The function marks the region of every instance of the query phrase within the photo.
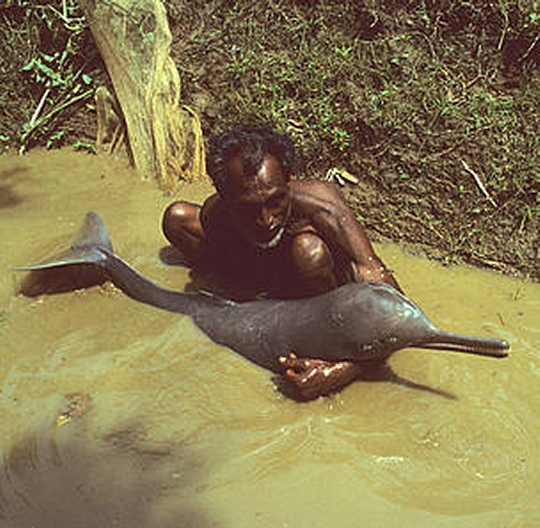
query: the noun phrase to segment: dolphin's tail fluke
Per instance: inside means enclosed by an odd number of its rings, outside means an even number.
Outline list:
[[[69,249],[46,261],[33,265],[15,268],[16,270],[32,272],[22,286],[21,293],[32,296],[48,293],[58,293],[91,286],[110,280],[127,295],[136,300],[165,310],[187,314],[192,313],[202,304],[217,304],[217,301],[194,294],[173,291],[162,288],[144,277],[114,253],[105,223],[97,213],[90,212],[86,215],[83,225]]]
[[[99,265],[100,262],[105,261],[107,252],[113,253],[112,246],[107,229],[102,219],[97,213],[89,212],[86,216],[83,225],[78,233],[69,249],[64,251],[50,259],[34,265],[17,267],[16,270],[21,271],[34,271],[51,269],[65,266],[89,264],[95,264]]]
[[[487,338],[470,336],[452,333],[437,329],[433,337],[427,342],[421,344],[418,348],[427,349],[445,350],[492,357],[501,358],[508,356],[509,342],[496,338]]]

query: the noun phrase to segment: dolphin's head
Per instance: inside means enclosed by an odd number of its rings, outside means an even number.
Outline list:
[[[431,325],[419,307],[392,287],[383,283],[363,282],[349,284],[336,291],[330,310],[330,316],[334,330],[339,335],[344,347],[350,350],[353,355],[359,359],[379,358],[383,359],[392,353],[411,344],[429,331]]]

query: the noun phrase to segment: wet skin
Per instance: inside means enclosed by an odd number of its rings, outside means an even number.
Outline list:
[[[245,175],[240,158],[233,158],[228,162],[229,176],[226,190],[207,199],[202,207],[183,201],[172,203],[163,216],[163,231],[168,240],[191,261],[195,269],[207,269],[242,289],[276,298],[302,298],[324,293],[346,283],[366,280],[386,283],[401,291],[400,287],[376,254],[364,230],[346,204],[337,186],[319,181],[287,181],[275,156],[267,155],[256,175]],[[290,355],[282,359],[285,376],[300,392],[310,397],[338,390],[353,381],[361,371],[356,363],[298,359],[292,350]]]

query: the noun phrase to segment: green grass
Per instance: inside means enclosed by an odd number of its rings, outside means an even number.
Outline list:
[[[290,133],[303,152],[299,173],[303,176],[322,176],[331,165],[339,165],[360,176],[383,195],[384,213],[368,201],[358,213],[376,232],[407,237],[439,248],[450,262],[459,257],[500,261],[502,266],[512,261],[530,273],[535,273],[532,236],[538,223],[540,149],[538,143],[540,93],[537,56],[527,50],[540,30],[538,2],[457,2],[448,0],[428,4],[423,2],[393,3],[322,2],[306,9],[291,1],[277,5],[237,2],[222,10],[214,25],[199,33],[207,36],[203,44],[195,40],[183,44],[188,56],[202,56],[208,51],[215,82],[200,78],[209,91],[220,93],[218,130],[250,116]],[[466,161],[485,187],[491,199],[487,199],[472,176],[463,169],[462,161]],[[414,195],[423,197],[416,203],[409,199]],[[512,247],[506,242],[509,238],[516,241]],[[503,236],[496,242],[494,232]],[[516,56],[515,46],[523,46]],[[223,61],[225,73],[217,65]],[[376,29],[369,34],[370,22]]]
[[[89,101],[94,92],[94,83],[90,66],[96,55],[96,50],[88,50],[89,30],[76,0],[46,0],[39,2],[28,0],[8,0],[0,15],[0,41],[7,54],[0,59],[1,80],[4,88],[2,97],[2,136],[6,138],[4,144],[16,148],[21,152],[34,145],[44,145],[50,148],[64,144],[67,133],[63,120],[73,106]],[[14,93],[24,91],[25,98],[12,97]]]

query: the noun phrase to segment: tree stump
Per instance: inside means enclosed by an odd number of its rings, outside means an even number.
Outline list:
[[[205,173],[203,138],[199,119],[196,113],[187,107],[180,104],[180,77],[170,54],[170,47],[172,39],[164,7],[160,0],[81,0],[92,34],[106,66],[126,126],[128,147],[133,164],[146,177],[154,177],[165,190],[173,190],[181,180],[191,180]]]

